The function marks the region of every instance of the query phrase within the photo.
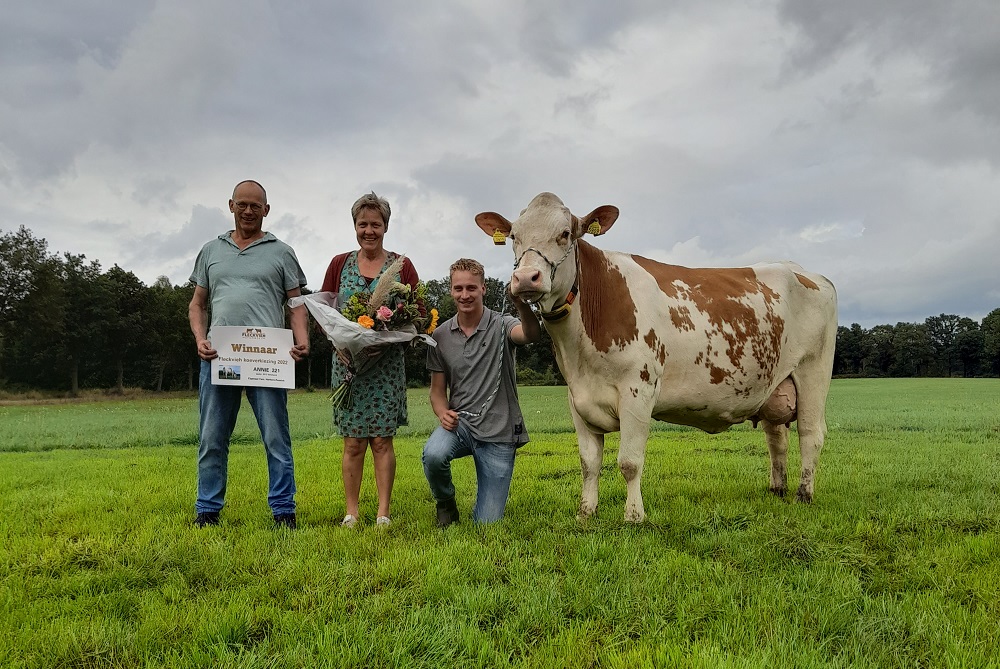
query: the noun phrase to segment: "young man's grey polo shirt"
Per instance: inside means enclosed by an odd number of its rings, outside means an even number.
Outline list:
[[[292,248],[268,232],[241,251],[232,240],[230,231],[206,243],[198,254],[190,280],[209,291],[211,326],[248,326],[285,328],[285,313],[284,306],[287,291],[304,286],[307,280]]]
[[[427,369],[432,372],[444,372],[449,393],[449,406],[452,410],[469,412],[476,415],[459,414],[479,441],[510,443],[520,446],[529,441],[518,402],[515,366],[515,348],[509,337],[510,331],[520,323],[519,319],[486,308],[478,326],[471,336],[466,337],[454,317],[441,324],[432,334],[438,346],[427,348]]]

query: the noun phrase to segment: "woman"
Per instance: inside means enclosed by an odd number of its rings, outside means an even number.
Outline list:
[[[407,424],[406,386],[402,345],[391,345],[384,350],[374,364],[352,382],[352,399],[350,408],[334,409],[334,422],[344,440],[342,471],[345,494],[346,514],[341,525],[350,529],[356,525],[359,515],[358,507],[366,451],[370,447],[373,455],[378,501],[377,526],[390,525],[390,504],[396,464],[392,440],[398,426]],[[359,250],[335,256],[328,267],[322,290],[338,293],[341,306],[356,292],[370,292],[386,268],[400,256],[384,249],[383,242],[391,212],[388,202],[373,192],[359,198],[351,209]],[[333,388],[340,384],[348,370],[346,364],[350,359],[346,352],[338,351],[333,357]],[[395,279],[417,289],[418,273],[407,258]]]

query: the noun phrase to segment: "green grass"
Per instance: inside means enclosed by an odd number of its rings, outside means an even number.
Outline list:
[[[193,398],[0,408],[0,645],[0,665],[15,667],[181,667],[446,666],[487,667],[998,666],[1000,604],[1000,380],[837,380],[830,399],[828,436],[812,505],[791,504],[766,494],[768,464],[763,435],[746,425],[717,436],[666,426],[651,437],[643,480],[648,522],[635,528],[622,522],[626,487],[615,465],[616,437],[608,440],[598,517],[584,524],[574,519],[580,488],[579,462],[563,389],[523,388],[522,401],[533,440],[519,455],[507,517],[485,529],[466,522],[476,492],[471,461],[454,465],[464,523],[443,532],[433,527],[433,507],[419,463],[423,438],[433,425],[424,390],[411,394],[411,425],[397,441],[398,472],[393,505],[394,525],[385,533],[374,530],[375,495],[369,461],[362,498],[363,530],[351,533],[335,527],[343,513],[338,438],[332,437],[325,394],[295,393],[291,400],[301,530],[274,531],[266,504],[266,469],[249,408],[245,406],[231,458],[229,493],[220,528],[192,529],[197,409]],[[793,435],[790,488],[797,482],[798,460]]]

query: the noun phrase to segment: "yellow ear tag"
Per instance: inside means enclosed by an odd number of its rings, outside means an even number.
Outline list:
[[[506,240],[506,236],[503,232],[499,230],[495,230],[492,236],[495,245],[505,245]]]
[[[588,227],[587,232],[595,236],[599,235],[601,231],[601,227],[598,221],[594,220]]]

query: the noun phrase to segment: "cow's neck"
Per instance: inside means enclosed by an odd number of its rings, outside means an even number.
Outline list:
[[[582,337],[592,342],[598,352],[606,353],[614,349],[619,349],[638,338],[635,305],[625,278],[606,253],[580,240],[577,249],[577,272],[575,282],[578,286],[578,296],[571,316],[546,327],[558,352],[562,348],[562,355],[572,357],[582,354],[582,348],[575,343]],[[574,367],[567,358],[568,367]]]
[[[549,311],[540,311],[539,314],[545,322],[558,322],[566,318],[570,313],[573,304],[578,293],[578,286],[575,280],[573,284],[563,301],[556,305]]]

